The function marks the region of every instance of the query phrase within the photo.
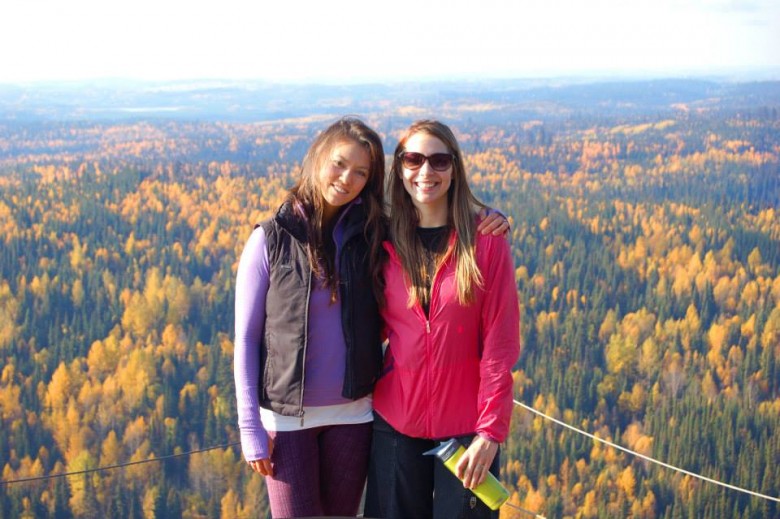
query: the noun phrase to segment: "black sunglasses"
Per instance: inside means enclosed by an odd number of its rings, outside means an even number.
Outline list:
[[[401,159],[403,165],[406,169],[415,170],[421,168],[427,159],[431,168],[435,171],[444,171],[451,167],[455,157],[449,153],[435,153],[429,156],[416,152],[410,152],[406,151],[401,153],[397,156]]]

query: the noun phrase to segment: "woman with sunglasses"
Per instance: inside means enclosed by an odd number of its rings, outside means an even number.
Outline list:
[[[381,273],[386,222],[383,216],[384,155],[380,137],[357,118],[342,118],[317,136],[303,160],[299,179],[274,217],[254,229],[241,256],[236,280],[234,372],[242,453],[252,469],[265,477],[273,517],[296,517],[329,515],[356,516],[366,477],[371,434],[371,392],[381,366],[381,325],[377,301],[384,297]],[[483,222],[486,230],[500,233],[508,227],[503,217],[492,215]]]
[[[498,475],[499,461],[498,446],[507,437],[512,409],[512,368],[519,355],[519,312],[512,257],[506,238],[477,234],[475,207],[484,207],[473,195],[467,182],[463,159],[457,142],[450,128],[440,122],[424,120],[414,123],[402,137],[396,149],[388,186],[393,211],[390,228],[391,242],[384,242],[389,258],[384,267],[385,303],[381,310],[388,341],[382,374],[374,390],[375,415],[365,516],[386,518],[449,517],[498,517],[469,491],[485,480],[488,470]],[[437,459],[422,454],[454,436],[468,448],[458,464],[460,482]]]

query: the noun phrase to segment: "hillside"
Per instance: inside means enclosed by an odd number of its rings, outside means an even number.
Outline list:
[[[512,218],[511,241],[522,308],[523,352],[515,370],[516,399],[558,419],[639,452],[708,477],[776,497],[780,491],[780,83],[671,81],[556,85],[529,83],[295,88],[288,92],[260,86],[117,90],[0,88],[0,467],[3,481],[85,470],[208,449],[203,452],[84,475],[0,485],[0,517],[256,517],[266,511],[262,479],[251,475],[238,450],[232,376],[233,289],[238,257],[254,223],[272,214],[294,179],[297,164],[315,133],[342,113],[357,113],[382,134],[389,152],[408,122],[424,116],[441,117],[458,131],[476,195]],[[734,518],[777,517],[776,503],[706,484],[600,445],[517,408],[504,454],[503,480],[512,491],[512,502],[550,517]],[[502,518],[525,517],[504,508]]]

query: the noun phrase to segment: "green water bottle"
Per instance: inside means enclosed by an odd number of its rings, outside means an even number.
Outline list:
[[[509,492],[495,477],[492,473],[488,472],[487,477],[481,484],[471,490],[474,494],[488,506],[491,510],[498,510],[504,502],[508,500],[509,496]],[[455,438],[443,442],[437,447],[424,453],[424,455],[434,455],[441,459],[450,472],[452,472],[457,478],[457,471],[456,467],[458,462],[466,450]]]

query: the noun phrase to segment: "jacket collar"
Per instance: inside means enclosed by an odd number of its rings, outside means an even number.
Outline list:
[[[357,234],[363,231],[367,216],[365,212],[366,210],[361,198],[359,196],[349,204],[339,216],[336,226],[341,228],[343,233],[341,243],[345,242]]]
[[[279,208],[273,218],[276,223],[283,229],[292,235],[296,240],[304,243],[308,242],[307,228],[302,207],[294,201],[286,200]]]
[[[294,201],[287,200],[279,208],[273,219],[279,226],[288,232],[298,241],[302,243],[308,243],[308,237],[306,221],[306,216],[300,204]],[[356,197],[338,216],[337,226],[343,227],[343,240],[345,241],[359,232],[362,232],[366,217],[365,212],[365,207],[360,197]]]

